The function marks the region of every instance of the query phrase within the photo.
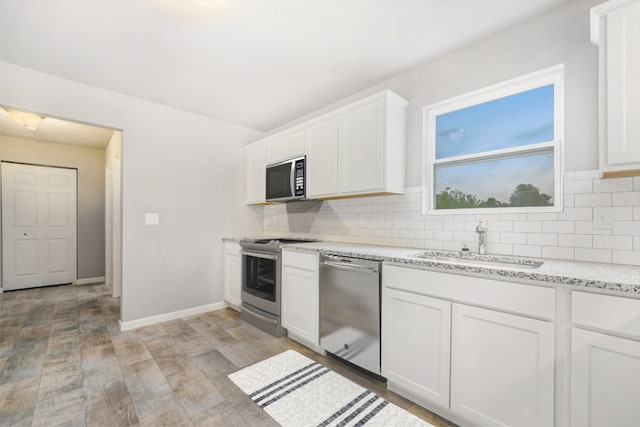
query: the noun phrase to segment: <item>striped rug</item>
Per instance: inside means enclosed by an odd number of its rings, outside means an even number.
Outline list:
[[[321,426],[403,426],[431,426],[413,415],[336,373],[293,350],[289,350],[229,375],[231,380],[257,404],[282,426],[288,427]]]

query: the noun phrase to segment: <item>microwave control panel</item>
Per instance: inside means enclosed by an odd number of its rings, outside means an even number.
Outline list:
[[[295,173],[294,194],[296,197],[305,196],[305,159],[300,159],[295,162]]]

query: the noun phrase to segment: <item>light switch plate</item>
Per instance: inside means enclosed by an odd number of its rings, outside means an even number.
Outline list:
[[[146,213],[145,216],[145,225],[158,225],[159,223],[159,213]]]

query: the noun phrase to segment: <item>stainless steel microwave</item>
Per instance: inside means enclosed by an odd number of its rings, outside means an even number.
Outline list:
[[[268,165],[266,168],[266,200],[273,202],[282,202],[305,199],[306,195],[306,156],[301,156],[280,162]]]

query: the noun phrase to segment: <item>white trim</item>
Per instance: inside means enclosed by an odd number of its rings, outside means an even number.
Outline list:
[[[104,276],[99,276],[101,277],[93,277],[89,278],[77,279],[74,283],[74,284],[79,285],[83,285],[93,283],[102,282],[106,281]]]
[[[593,7],[590,10],[590,40],[592,44],[598,46],[600,42],[600,19],[612,11],[635,1],[637,0],[611,0]]]
[[[209,304],[157,315],[134,320],[123,322],[120,319],[120,331],[125,331],[141,327],[164,322],[190,316],[226,308],[228,305],[224,302],[219,302],[217,303]]]
[[[423,133],[422,200],[422,215],[465,214],[539,212],[561,212],[563,208],[563,190],[564,118],[564,63],[483,88],[423,107],[422,128]],[[554,84],[554,141],[524,146],[438,159],[435,156],[435,132],[430,132],[429,129],[435,129],[435,119],[439,115],[544,86]],[[497,158],[537,151],[553,147],[554,155],[554,205],[549,207],[476,208],[464,209],[444,209],[436,210],[434,204],[434,165],[440,165],[471,162],[475,160]]]

